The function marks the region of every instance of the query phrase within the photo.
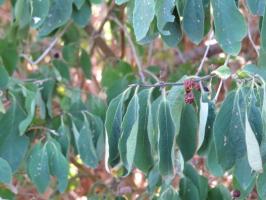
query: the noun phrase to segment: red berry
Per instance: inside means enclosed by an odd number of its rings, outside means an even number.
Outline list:
[[[232,197],[237,198],[241,196],[241,192],[238,190],[233,190],[232,193]]]
[[[189,92],[185,94],[184,99],[185,103],[188,104],[192,104],[194,101],[194,96],[193,92]]]
[[[184,80],[184,88],[187,93],[191,92],[194,84],[194,81],[191,79],[186,79],[188,80]]]
[[[194,82],[193,84],[193,88],[198,91],[200,91],[201,90],[199,82]]]

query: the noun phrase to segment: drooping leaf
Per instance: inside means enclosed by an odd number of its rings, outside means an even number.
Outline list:
[[[64,192],[68,184],[68,174],[69,168],[67,159],[65,158],[61,152],[60,144],[55,141],[56,140],[50,139],[45,145],[47,150],[49,162],[49,170],[50,174],[56,177],[57,177],[58,186],[57,187],[58,189],[61,193]]]
[[[23,135],[27,129],[28,127],[31,123],[34,117],[35,113],[36,99],[37,91],[37,87],[34,85],[29,85],[28,88],[24,87],[22,88],[23,94],[25,98],[25,105],[26,111],[28,115],[27,116],[24,120],[19,123],[19,127],[20,135]]]
[[[206,166],[207,168],[210,172],[212,174],[215,176],[222,176],[224,173],[224,171],[222,167],[219,163],[214,142],[212,140],[210,143],[209,151],[208,149],[207,155],[207,159]]]
[[[204,33],[204,14],[203,1],[201,0],[187,0],[184,8],[184,12],[183,26],[184,30],[188,36],[193,42],[197,44],[202,40]]]
[[[75,5],[78,10],[81,9],[82,5],[84,4],[86,0],[73,0],[74,5]]]
[[[148,33],[151,22],[152,22],[155,15],[155,4],[154,0],[135,0],[135,4],[133,12],[133,27],[137,42],[144,38],[147,34]]]
[[[12,43],[7,40],[8,39],[3,39],[1,40],[0,41],[0,55],[2,59],[3,65],[8,73],[10,74],[11,76],[14,71],[16,69],[19,58],[18,59],[17,47],[15,43]]]
[[[188,104],[184,106],[182,113],[180,125],[180,131],[177,140],[178,145],[180,149],[185,161],[190,160],[196,152],[197,146],[198,121],[197,116],[195,110],[192,105]]]
[[[15,9],[15,15],[16,19],[18,22],[19,26],[21,29],[24,28],[29,24],[31,19],[30,12],[30,2],[26,0],[18,0],[17,2],[16,0]]]
[[[250,166],[253,170],[261,172],[263,169],[262,164],[262,160],[260,152],[260,148],[258,142],[254,133],[251,127],[249,122],[247,113],[246,112],[245,127],[245,139],[247,152],[247,156],[249,163]]]
[[[159,115],[158,119],[159,129],[158,146],[159,158],[159,170],[162,176],[169,176],[173,175],[174,162],[173,158],[174,154],[175,138],[176,134],[175,133],[175,127],[173,119],[171,115],[171,109],[169,103],[169,102],[166,98],[162,98],[161,102],[160,102],[158,114]]]
[[[215,30],[215,36],[219,44],[223,50],[227,53],[231,55],[237,55],[239,52],[241,47],[241,43],[242,39],[246,36],[247,31],[247,27],[244,19],[237,7],[234,0],[226,0],[222,1],[218,0],[211,0],[211,4],[213,9],[214,20]],[[234,30],[236,31],[231,31]]]
[[[11,183],[12,177],[12,170],[10,166],[7,161],[2,158],[0,158],[0,183],[4,183],[8,184]]]
[[[245,135],[245,117],[246,107],[244,98],[241,89],[236,92],[230,92],[224,101],[220,110],[215,120],[214,125],[214,140],[215,146],[217,153],[218,160],[222,167],[226,170],[230,169],[234,165],[237,160],[244,156],[246,152]]]
[[[134,165],[142,171],[146,173],[150,170],[153,164],[153,159],[151,151],[151,145],[148,136],[148,123],[149,111],[151,108],[151,96],[153,89],[145,89],[139,93],[139,117],[137,139],[135,156],[134,161]]]
[[[198,134],[199,136],[197,149],[199,149],[202,145],[204,141],[206,129],[207,127],[206,128],[208,118],[209,108],[209,103],[207,102],[203,102],[202,97],[201,98],[200,103],[200,107],[199,124],[199,134]]]
[[[28,162],[27,167],[28,174],[32,182],[37,188],[40,193],[44,193],[47,188],[50,181],[49,168],[48,160],[48,156],[47,149],[40,144],[42,143],[39,143],[35,145],[30,154]]]
[[[157,19],[157,25],[159,32],[163,35],[170,35],[170,31],[168,30],[169,31],[164,30],[165,27],[168,22],[174,22],[175,18],[175,17],[172,13],[175,6],[175,0],[167,0],[163,1],[156,1],[155,12]]]
[[[98,158],[97,153],[93,142],[92,135],[92,131],[87,117],[84,113],[84,122],[82,127],[80,131],[80,134],[78,138],[78,150],[81,158],[85,164],[93,168],[96,168],[98,164]]]
[[[121,159],[126,168],[127,168],[128,172],[132,169],[135,156],[137,140],[137,136],[139,123],[139,99],[137,93],[138,89],[137,87],[133,96],[128,105],[127,110],[124,116],[122,124],[122,132],[121,137],[119,140],[118,146]]]
[[[108,150],[106,150],[108,163],[112,167],[119,163],[120,158],[118,148],[118,142],[121,136],[122,132],[121,126],[125,108],[124,104],[128,97],[128,92],[130,91],[125,91],[111,101],[107,110],[105,123],[105,127],[107,136],[107,141],[106,145],[108,145]]]
[[[15,100],[11,101],[11,106],[4,115],[1,116],[0,121],[0,157],[4,159],[8,162],[12,169],[12,172],[16,171],[19,166],[21,162],[24,158],[26,151],[28,147],[29,141],[28,137],[24,136],[19,136],[19,131],[18,124],[25,118],[25,114],[24,112]]]

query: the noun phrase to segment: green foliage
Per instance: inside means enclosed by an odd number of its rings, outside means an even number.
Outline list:
[[[12,188],[12,175],[19,179],[19,174],[25,172],[40,194],[46,192],[48,187],[54,187],[60,194],[71,188],[70,177],[70,162],[77,158],[77,165],[95,169],[102,161],[105,153],[106,169],[118,178],[130,175],[136,167],[148,178],[147,195],[154,199],[190,199],[195,200],[232,199],[229,192],[222,184],[213,188],[209,186],[207,178],[199,174],[190,161],[197,156],[204,156],[206,162],[204,164],[209,173],[218,177],[226,172],[233,175],[232,187],[241,191],[240,199],[245,199],[255,186],[260,199],[266,199],[265,187],[266,181],[265,167],[266,157],[266,59],[266,23],[265,0],[248,0],[244,2],[252,14],[262,17],[260,33],[260,50],[257,65],[253,64],[246,65],[235,73],[228,65],[228,60],[211,72],[205,71],[200,73],[208,73],[205,77],[182,75],[184,65],[194,72],[194,66],[186,64],[180,65],[176,73],[170,74],[171,83],[157,82],[147,78],[152,68],[140,69],[145,63],[145,49],[139,46],[133,49],[134,57],[141,53],[137,67],[124,61],[113,59],[103,61],[105,67],[93,68],[98,58],[91,58],[96,41],[102,40],[101,33],[88,26],[95,4],[106,3],[109,7],[113,6],[112,1],[92,0],[44,0],[40,1],[18,0],[11,3],[14,20],[7,25],[7,30],[0,40],[0,196],[5,192],[1,187]],[[112,30],[119,28],[113,19],[125,12],[129,21],[121,33],[127,39],[135,34],[135,39],[129,41],[131,46],[137,44],[147,44],[159,36],[166,46],[185,48],[180,42],[185,36],[195,44],[199,44],[214,32],[214,36],[224,53],[234,59],[241,51],[241,44],[247,33],[247,24],[243,13],[238,6],[237,0],[116,0],[115,3],[122,6],[109,11],[105,20],[111,28],[110,32],[115,38],[119,35]],[[226,89],[224,99],[217,103],[220,91],[214,90],[218,79],[223,83],[231,77],[234,87]],[[55,37],[50,43],[43,57],[39,47],[31,44],[37,41],[44,45],[50,36]],[[99,84],[95,93],[84,87],[95,81]],[[184,87],[184,80],[194,80],[191,88]],[[192,94],[193,102],[186,104],[183,99]],[[179,176],[179,188],[173,187],[175,176]],[[145,80],[140,81],[135,77],[144,73]],[[57,53],[51,49],[58,43]],[[87,32],[93,34],[89,43]],[[92,194],[90,199],[96,199],[100,196]],[[105,24],[100,24],[101,29],[105,30]],[[24,53],[33,52],[28,58]],[[153,79],[157,80],[156,74],[152,74]],[[37,59],[31,63],[30,58]],[[109,49],[109,42],[105,48]],[[128,48],[121,47],[122,51]]]

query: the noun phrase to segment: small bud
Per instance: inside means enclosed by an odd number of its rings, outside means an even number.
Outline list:
[[[194,84],[194,81],[192,79],[188,79],[184,81],[184,88],[187,93],[191,92]]]
[[[194,101],[194,96],[193,92],[188,92],[190,93],[186,93],[184,97],[184,100],[186,104],[192,104]]]
[[[241,196],[241,192],[238,190],[233,190],[231,194],[233,198],[237,198]]]
[[[55,59],[59,59],[60,57],[60,56],[59,52],[55,52],[57,53],[54,53],[54,57]]]

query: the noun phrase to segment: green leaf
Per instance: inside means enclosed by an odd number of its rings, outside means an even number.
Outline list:
[[[189,178],[183,177],[180,182],[180,190],[179,192],[181,199],[188,200],[186,199],[201,200],[199,194],[199,192],[197,188],[194,184]]]
[[[23,92],[23,95],[25,99],[25,106],[27,114],[27,116],[24,120],[19,123],[19,127],[20,135],[23,135],[26,131],[28,127],[31,123],[32,122],[35,115],[36,98],[37,92],[37,87],[34,85],[29,85],[28,88],[27,88],[23,86],[22,88]]]
[[[44,0],[43,1],[37,0],[33,0],[31,1],[30,1],[31,19],[31,26],[35,28],[39,28],[41,26],[48,14],[49,13],[50,1]]]
[[[159,130],[158,119],[159,115],[158,114],[159,106],[161,101],[161,97],[159,97],[151,104],[151,108],[149,109],[148,122],[148,135],[151,146],[151,147],[153,154],[156,152],[157,152],[158,139]]]
[[[229,93],[222,105],[222,106],[218,114],[214,123],[214,139],[215,147],[217,151],[217,155],[220,165],[226,170],[230,169],[235,163],[239,159],[244,156],[246,152],[245,135],[245,117],[246,107],[244,98],[241,90],[236,91],[238,92],[233,92]]]
[[[211,4],[213,9],[214,20],[215,30],[215,36],[219,44],[223,50],[227,53],[231,55],[237,55],[239,52],[241,47],[241,43],[242,39],[246,36],[247,31],[247,27],[244,19],[237,7],[234,0],[226,0],[222,1],[218,0],[211,0]]]
[[[130,0],[115,0],[115,2],[117,5],[121,5],[129,1]]]
[[[0,119],[0,157],[1,157],[7,161],[11,167],[13,172],[16,171],[19,166],[21,162],[24,158],[26,151],[28,147],[29,141],[28,137],[24,136],[19,136],[19,132],[18,125],[25,117],[25,113],[24,112],[15,100],[14,99],[11,103],[11,107],[7,110],[6,114],[2,115]]]
[[[103,2],[103,0],[91,0],[89,1],[93,4],[99,4]],[[120,0],[118,0],[118,1],[119,1]]]
[[[39,34],[41,37],[46,36],[56,29],[57,28],[63,25],[70,19],[72,11],[72,0],[52,0],[50,4],[50,7],[49,12],[43,23],[41,27],[40,26]]]
[[[67,187],[68,183],[68,174],[69,168],[67,159],[62,155],[61,151],[60,144],[55,141],[56,140],[50,139],[49,139],[46,144],[45,146],[48,154],[49,162],[49,168],[50,174],[56,177],[57,177],[58,187],[58,189],[61,193],[64,192]]]
[[[18,22],[19,26],[21,29],[28,25],[29,24],[31,19],[30,10],[30,2],[27,0],[17,0],[15,6],[15,17]]]
[[[80,60],[80,65],[83,71],[86,78],[91,79],[92,71],[91,73],[92,67],[92,66],[90,58],[86,51],[82,49]]]
[[[200,105],[199,122],[199,134],[198,134],[199,136],[197,149],[199,149],[202,145],[204,141],[205,137],[206,127],[209,128],[205,125],[207,125],[209,109],[209,103],[203,102],[202,98],[201,96]]]
[[[159,128],[158,144],[159,158],[159,170],[162,176],[169,176],[173,175],[174,171],[174,159],[173,161],[175,142],[175,125],[171,115],[171,109],[169,103],[169,101],[164,98],[163,97],[159,106],[158,120]]]
[[[146,89],[142,91],[141,91],[138,96],[139,100],[139,117],[138,128],[137,139],[135,155],[134,161],[134,165],[143,172],[146,173],[150,170],[153,164],[153,158],[151,150],[151,146],[148,135],[148,123],[149,111],[151,108],[151,97],[153,89]]]
[[[2,58],[3,64],[5,68],[9,74],[10,76],[13,73],[17,66],[18,61],[17,46],[13,43],[8,42],[7,39],[2,39],[4,40],[0,40],[0,55]]]
[[[184,9],[184,13],[183,26],[184,30],[188,36],[194,43],[199,44],[203,37],[204,33],[204,14],[203,1],[201,0],[187,0]]]
[[[12,170],[10,166],[7,161],[2,158],[0,158],[0,183],[4,183],[8,184],[11,183],[12,177]]]
[[[249,165],[249,163],[246,156],[241,159],[240,158],[236,164],[234,171],[234,177],[238,184],[238,187],[241,192],[241,197],[245,198],[251,191],[253,188],[255,183],[256,175],[253,171]]]
[[[112,100],[109,105],[106,114],[106,118],[105,125],[107,137],[107,144],[106,142],[107,148],[106,153],[109,154],[105,157],[107,157],[108,164],[112,167],[113,167],[117,164],[118,164],[120,158],[118,148],[118,142],[122,133],[121,125],[122,123],[122,119],[124,114],[125,106],[124,104],[128,97],[128,93],[129,91],[127,90]]]
[[[256,15],[263,16],[263,15],[265,11],[266,1],[264,0],[247,0],[246,2],[249,9],[253,15]]]
[[[231,75],[231,70],[228,66],[224,65],[221,66],[216,69],[217,70],[212,71],[212,74],[214,74],[218,76],[220,78],[224,80],[228,79]]]
[[[139,99],[137,94],[138,88],[136,88],[134,96],[133,96],[128,105],[127,110],[124,116],[122,124],[122,132],[121,137],[119,140],[118,146],[121,159],[126,168],[127,168],[128,172],[132,170],[135,155],[137,139],[138,128],[139,124]]]
[[[81,8],[77,10],[73,8],[72,17],[75,23],[79,25],[81,27],[85,27],[89,22],[91,15],[91,7],[89,3],[84,3]]]
[[[92,135],[93,134],[87,117],[84,113],[84,122],[82,127],[80,131],[80,134],[78,138],[78,150],[81,158],[84,163],[89,166],[93,168],[96,168],[98,165],[98,158],[96,150],[93,142]]]
[[[208,149],[207,155],[207,159],[206,166],[207,168],[210,172],[212,174],[215,176],[223,176],[224,172],[223,168],[222,167],[219,163],[217,155],[217,153],[214,142],[212,140],[210,143],[209,151]]]
[[[75,65],[77,62],[79,51],[79,44],[75,42],[73,43],[71,43],[64,46],[62,51],[64,60],[70,65]]]
[[[231,200],[232,198],[227,188],[226,188],[222,185],[218,185],[217,187],[210,189],[208,193],[208,197],[207,200]]]
[[[259,172],[263,171],[261,154],[260,153],[260,148],[258,142],[254,133],[249,122],[247,113],[246,112],[245,123],[245,130],[246,128],[245,135],[246,146],[247,152],[247,156],[249,163],[250,167],[254,170]]]
[[[174,22],[169,22],[165,25],[164,29],[166,32],[170,32],[170,34],[168,35],[164,35],[162,34],[161,36],[165,44],[169,47],[177,47],[178,44],[182,38],[182,30],[179,17],[176,13],[176,16]]]
[[[266,13],[265,11],[262,23],[261,34],[261,39],[260,37],[261,42],[260,40],[261,44],[261,47],[263,51],[266,51]]]
[[[144,38],[147,34],[148,33],[151,22],[152,22],[155,15],[155,4],[154,0],[135,0],[135,4],[133,12],[133,27],[137,42]]]
[[[44,193],[50,181],[49,168],[48,160],[48,156],[47,149],[40,144],[42,143],[39,143],[35,145],[30,153],[28,162],[27,167],[28,174],[32,182],[37,188],[37,189],[40,193]]]
[[[156,1],[155,12],[157,19],[157,25],[159,32],[163,35],[170,35],[170,31],[168,30],[169,31],[164,30],[165,27],[168,22],[174,22],[175,18],[175,17],[172,13],[174,9],[175,5],[175,0],[166,0],[164,1]]]
[[[84,4],[86,0],[73,0],[74,5],[75,5],[78,10],[81,9],[82,5]]]
[[[164,190],[160,196],[159,200],[181,200],[176,190],[171,186],[169,187],[165,190]]]
[[[9,81],[9,75],[5,68],[2,66],[0,66],[0,88],[1,90],[6,89],[7,86]]]
[[[61,60],[54,60],[53,62],[53,66],[57,69],[60,74],[61,77],[66,80],[70,80],[70,76],[69,69],[68,65],[63,61]]]
[[[195,153],[197,148],[197,143],[198,121],[197,116],[195,110],[192,105],[186,104],[183,109],[182,112],[181,120],[180,125],[180,131],[177,140],[178,145],[180,149],[185,161],[187,161],[191,159]]]
[[[171,114],[172,117],[174,122],[176,135],[178,136],[180,129],[181,118],[182,112],[183,107],[185,106],[183,97],[184,95],[184,87],[182,86],[173,86],[169,91],[169,92],[167,96],[167,101],[168,99],[169,103]]]
[[[256,187],[258,195],[261,199],[265,199],[266,197],[266,189],[265,191],[266,183],[266,171],[264,171],[261,175],[260,173],[257,179],[256,186]]]
[[[184,170],[183,172],[185,176],[191,180],[193,184],[197,187],[199,193],[200,199],[206,199],[208,191],[208,182],[207,178],[206,178],[202,176],[198,175],[197,171],[190,165],[189,164],[185,164]]]

